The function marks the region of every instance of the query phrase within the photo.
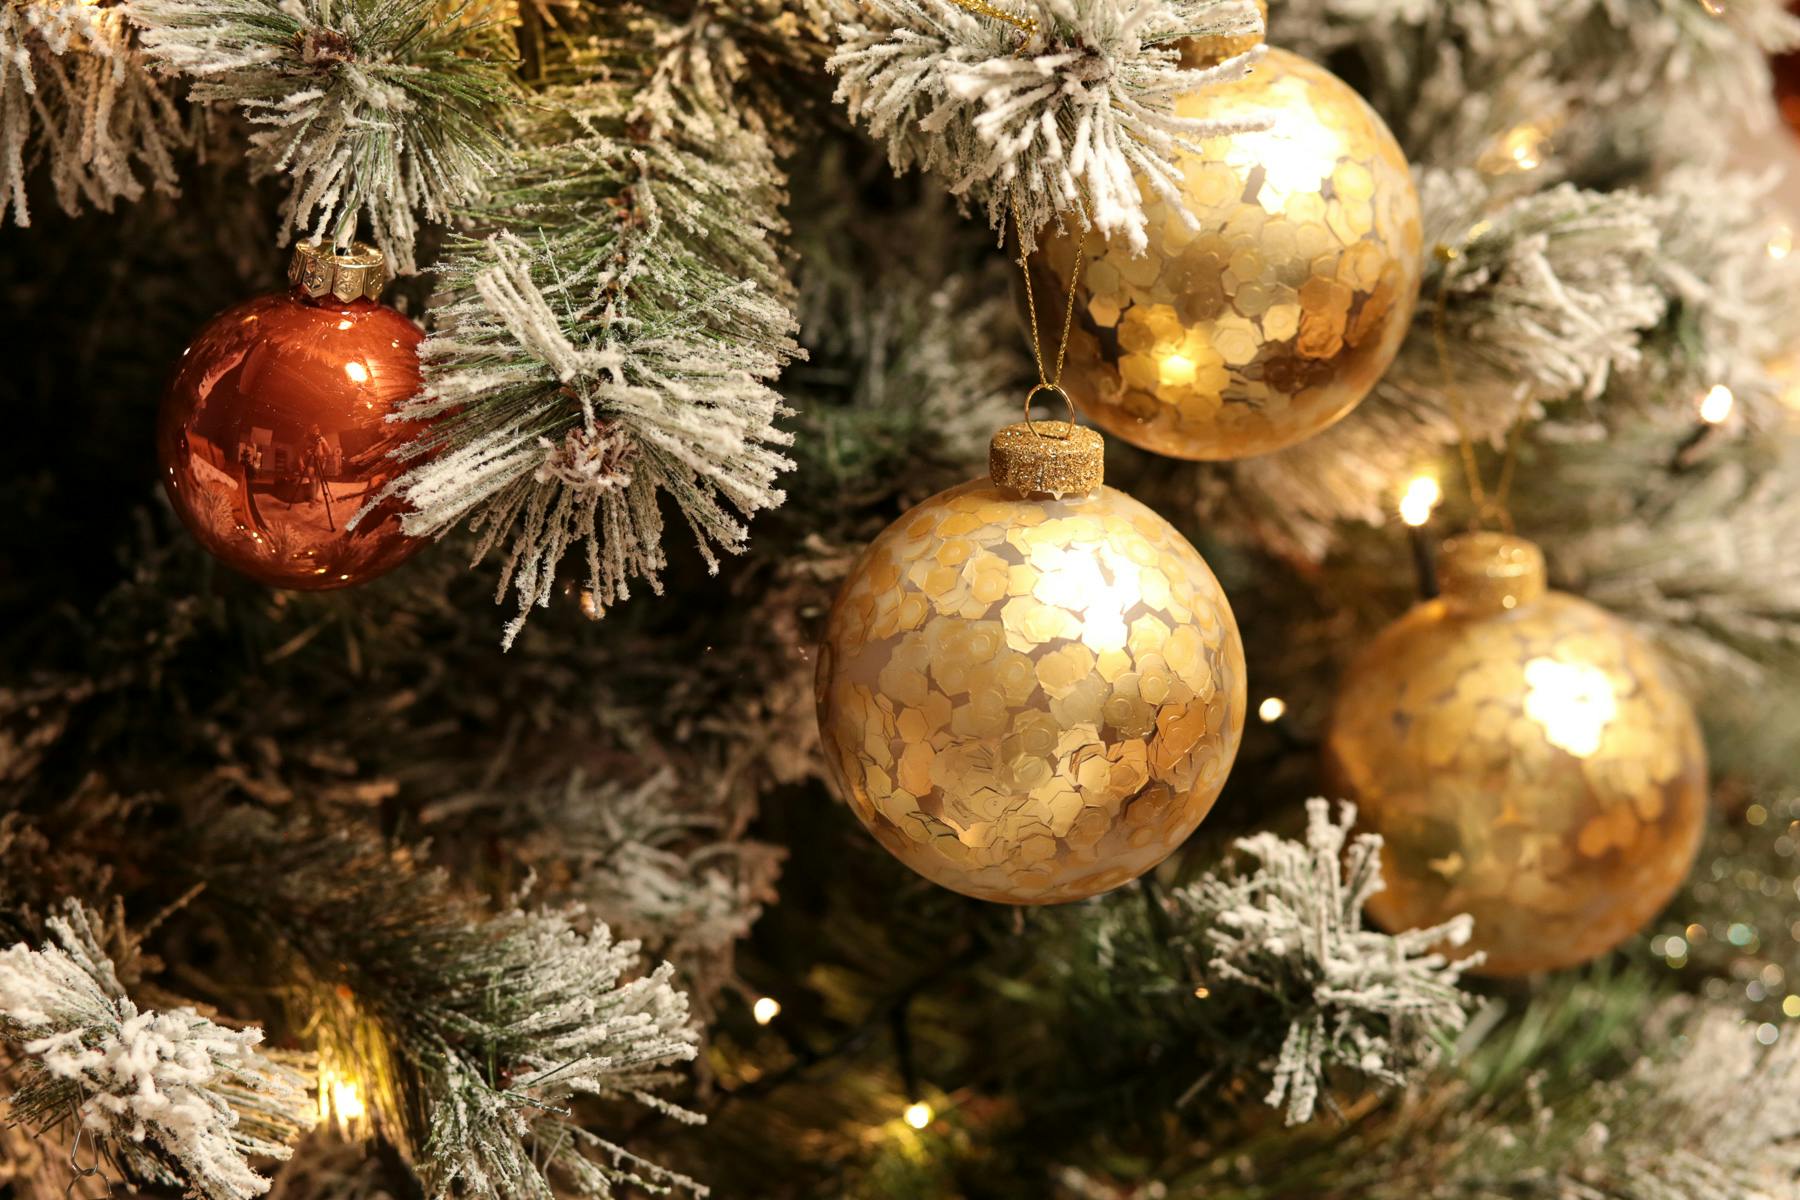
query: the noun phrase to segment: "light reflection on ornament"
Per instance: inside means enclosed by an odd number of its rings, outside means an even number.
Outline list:
[[[354,360],[344,363],[344,372],[351,381],[357,383],[366,383],[370,377],[369,369],[362,363]]]
[[[1442,496],[1441,487],[1435,477],[1428,475],[1421,475],[1410,481],[1400,501],[1399,510],[1403,522],[1409,526],[1417,528],[1428,522],[1432,513]]]
[[[1548,742],[1579,758],[1589,758],[1599,749],[1605,730],[1619,712],[1614,687],[1605,671],[1587,664],[1563,662],[1540,656],[1525,663],[1524,676],[1529,689],[1524,704],[1526,714],[1544,729]]]
[[[1177,352],[1168,355],[1162,359],[1159,368],[1161,383],[1171,386],[1184,386],[1192,384],[1196,378],[1197,366],[1195,360],[1182,353]]]

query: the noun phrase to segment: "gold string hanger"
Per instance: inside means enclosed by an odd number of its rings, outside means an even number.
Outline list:
[[[1470,522],[1471,530],[1479,529],[1490,520],[1509,535],[1515,531],[1509,500],[1518,462],[1520,437],[1523,426],[1522,415],[1515,417],[1508,430],[1498,479],[1492,493],[1485,486],[1471,435],[1467,397],[1461,393],[1450,354],[1447,331],[1448,269],[1438,280],[1433,313],[1433,339],[1445,391],[1453,400],[1458,433],[1460,462],[1473,509]],[[1461,246],[1446,244],[1436,246],[1436,257],[1447,266],[1462,256]],[[1471,227],[1463,238],[1464,245],[1485,231],[1486,224],[1484,220]]]
[[[1041,392],[1054,392],[1062,397],[1068,409],[1070,426],[1076,423],[1077,411],[1072,399],[1060,383],[1065,363],[1072,327],[1073,310],[1081,276],[1086,238],[1077,238],[1075,257],[1053,372],[1047,371],[1040,337],[1031,272],[1024,246],[1024,231],[1016,193],[1011,198],[1011,208],[1019,254],[1018,261],[1023,275],[1034,358],[1039,380],[1026,394],[1024,405],[1026,423],[1037,433],[1031,414],[1034,399]]]

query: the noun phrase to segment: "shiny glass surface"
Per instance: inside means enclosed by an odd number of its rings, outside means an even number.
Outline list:
[[[272,587],[317,590],[355,585],[392,569],[425,544],[399,530],[399,507],[390,503],[348,528],[349,519],[401,468],[387,453],[418,435],[419,424],[387,422],[388,413],[420,387],[419,327],[389,306],[367,300],[307,299],[292,292],[254,298],[215,317],[186,350],[162,402],[158,425],[158,449],[166,489],[183,520],[205,546],[228,565]]]

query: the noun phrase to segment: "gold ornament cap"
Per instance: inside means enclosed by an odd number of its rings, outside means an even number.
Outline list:
[[[289,284],[315,300],[328,294],[345,303],[360,298],[378,300],[388,278],[385,258],[381,250],[361,242],[353,243],[350,252],[339,252],[324,242],[302,242],[295,245],[288,272]]]
[[[1447,540],[1443,545],[1438,572],[1442,598],[1450,610],[1467,615],[1490,614],[1518,609],[1541,596],[1548,587],[1544,553],[1534,542],[1509,534],[1483,531],[1461,535]]]
[[[1265,32],[1250,32],[1242,34],[1205,37],[1191,37],[1183,39],[1177,44],[1182,68],[1192,70],[1215,66],[1228,59],[1248,52],[1265,41]],[[1255,0],[1263,22],[1263,30],[1267,29],[1268,7],[1266,0]]]
[[[1059,497],[1096,491],[1104,480],[1104,442],[1097,431],[1065,421],[1046,420],[1008,425],[996,432],[990,442],[989,457],[990,476],[994,484],[1028,494],[1047,494]]]

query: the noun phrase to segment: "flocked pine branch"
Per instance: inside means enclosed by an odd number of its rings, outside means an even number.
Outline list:
[[[291,227],[307,236],[347,244],[362,223],[399,271],[414,271],[419,216],[439,223],[477,196],[500,156],[499,115],[510,94],[507,45],[497,21],[501,11],[484,0],[466,0],[449,8],[428,0],[129,0],[125,11],[141,30],[145,50],[162,68],[188,78],[194,100],[235,104],[259,128],[252,139],[257,165],[293,178],[284,213]]]
[[[408,1149],[432,1200],[551,1200],[552,1196],[610,1197],[622,1186],[704,1193],[704,1188],[631,1152],[617,1139],[596,1132],[573,1110],[586,1097],[633,1102],[681,1121],[701,1118],[656,1095],[674,1081],[673,1067],[695,1057],[698,1038],[669,964],[641,973],[638,942],[614,940],[606,926],[579,909],[488,913],[450,889],[448,879],[357,830],[308,824],[279,829],[264,813],[230,811],[212,822],[195,854],[212,899],[231,906],[242,927],[296,983],[296,1021],[314,1031],[325,1063],[363,1083],[381,1131]]]
[[[1349,835],[1356,813],[1348,803],[1334,822],[1326,800],[1310,800],[1305,843],[1263,832],[1235,844],[1255,866],[1218,872],[1170,894],[1176,937],[1192,944],[1206,989],[1233,1007],[1260,1006],[1287,1029],[1278,1050],[1258,1065],[1268,1078],[1267,1104],[1282,1108],[1290,1124],[1310,1119],[1333,1071],[1343,1071],[1375,1084],[1402,1085],[1433,1064],[1466,1020],[1467,997],[1457,983],[1472,959],[1449,959],[1443,951],[1466,943],[1473,925],[1466,915],[1431,928],[1392,935],[1364,927],[1362,905],[1382,887],[1377,834]]]
[[[170,1185],[207,1200],[243,1200],[267,1192],[270,1181],[252,1167],[252,1159],[287,1159],[290,1140],[312,1125],[315,1116],[307,1077],[259,1052],[261,1030],[225,1028],[188,1007],[141,1011],[128,996],[95,932],[95,918],[73,902],[46,923],[54,942],[35,948],[22,942],[0,951],[0,1039],[18,1085],[8,1100],[12,1118],[43,1130],[72,1119],[106,1156],[143,1182]]]
[[[73,0],[8,0],[0,5],[0,219],[10,211],[17,224],[28,225],[26,174],[38,160],[45,160],[57,203],[70,214],[87,204],[109,212],[118,199],[139,199],[147,186],[170,193],[176,188],[175,155],[189,143],[189,133],[166,84],[154,77],[139,46],[135,30],[118,7]]]
[[[775,479],[790,464],[778,448],[792,439],[774,423],[786,411],[769,384],[795,353],[792,290],[775,252],[784,187],[766,138],[725,112],[645,110],[603,62],[590,82],[546,91],[525,119],[520,144],[478,218],[491,235],[459,245],[442,267],[450,299],[439,308],[438,332],[423,347],[426,389],[404,416],[439,418],[426,444],[444,451],[411,467],[387,490],[409,503],[408,530],[435,534],[467,515],[483,533],[476,556],[506,545],[498,593],[515,590],[520,610],[504,636],[509,646],[534,605],[548,605],[563,554],[579,546],[586,556],[585,601],[596,616],[627,596],[634,577],[657,589],[665,557],[660,499],[667,497],[689,526],[708,565],[717,568],[717,551],[740,552],[748,536],[746,517],[782,502]]]
[[[747,838],[712,796],[695,797],[696,788],[684,788],[673,771],[665,768],[639,783],[589,779],[577,772],[560,786],[522,791],[515,787],[450,796],[424,809],[420,819],[439,847],[460,834],[478,838],[484,856],[497,844],[535,880],[534,894],[552,902],[577,903],[601,917],[619,935],[635,939],[674,964],[698,1009],[708,1011],[721,988],[735,981],[734,950],[768,903],[773,903],[782,850]]]
[[[1203,138],[1258,127],[1252,122],[1177,115],[1176,101],[1208,83],[1242,77],[1255,52],[1200,69],[1183,69],[1174,42],[1184,36],[1236,36],[1259,29],[1262,19],[1250,0],[1033,0],[1012,5],[1035,33],[948,0],[870,0],[843,23],[831,67],[841,76],[837,95],[857,122],[886,144],[895,170],[918,168],[941,175],[953,192],[982,206],[996,229],[1002,227],[1016,201],[1028,247],[1037,232],[1059,217],[1125,237],[1138,250],[1146,244],[1140,183],[1167,199],[1179,213],[1177,152]]]

